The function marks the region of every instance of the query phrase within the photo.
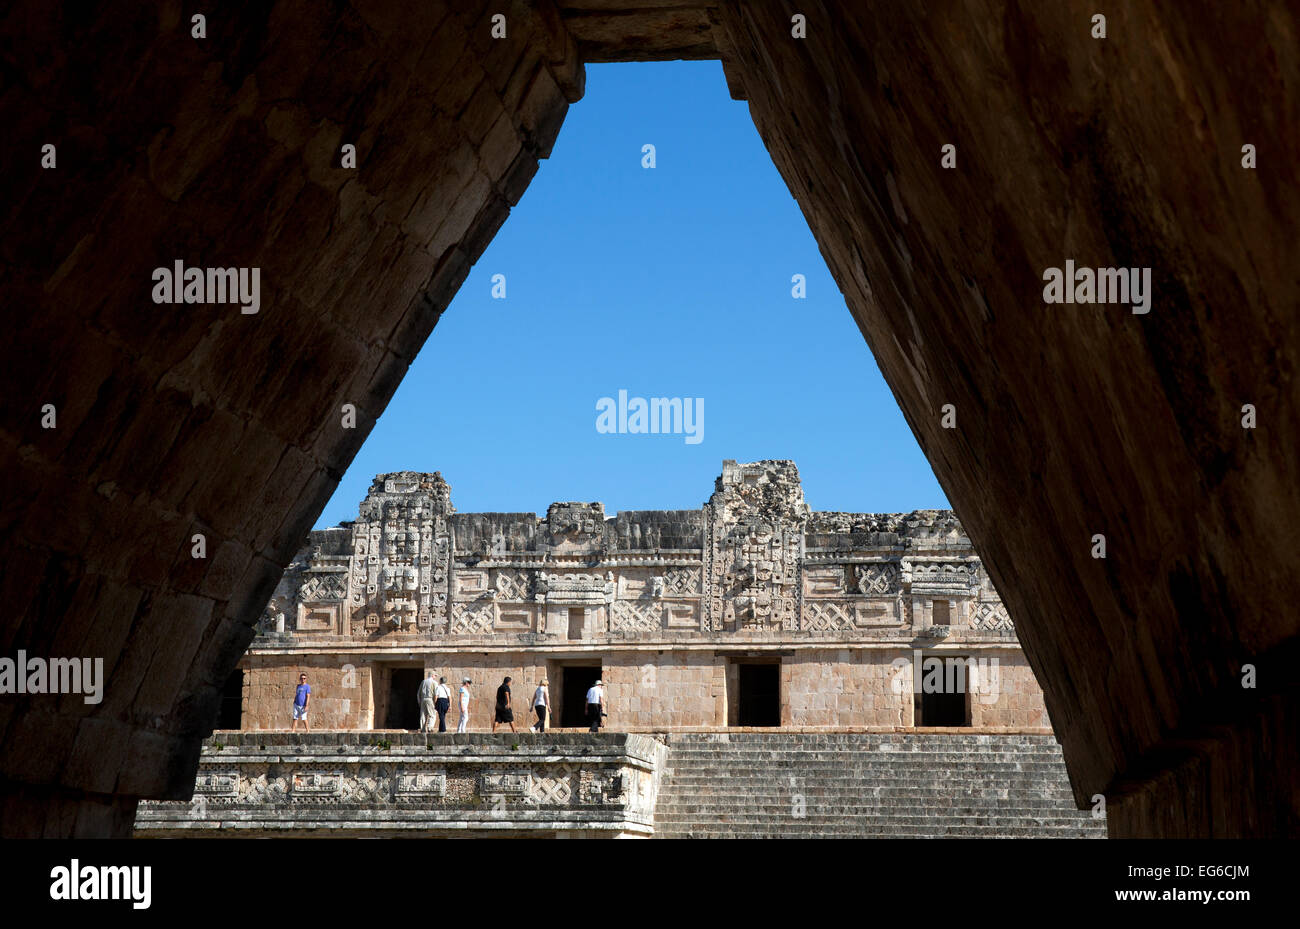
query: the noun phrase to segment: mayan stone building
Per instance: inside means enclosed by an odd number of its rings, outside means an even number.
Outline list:
[[[220,728],[287,729],[296,676],[307,670],[313,686],[312,725],[314,729],[412,729],[418,727],[417,686],[427,671],[476,683],[470,730],[489,727],[492,693],[504,675],[513,677],[517,705],[522,709],[539,679],[549,678],[558,727],[582,726],[583,696],[597,676],[606,682],[611,729],[667,732],[702,728],[762,726],[833,729],[948,726],[1050,731],[1042,694],[1019,648],[1010,619],[959,522],[949,510],[884,515],[809,511],[793,461],[725,462],[711,498],[698,510],[621,512],[608,518],[601,503],[552,503],[543,519],[531,513],[455,513],[448,483],[437,473],[402,472],[377,475],[352,524],[316,531],[286,571],[228,693]]]

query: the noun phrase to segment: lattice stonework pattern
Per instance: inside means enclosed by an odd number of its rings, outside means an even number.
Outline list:
[[[896,593],[900,588],[900,581],[901,573],[898,565],[890,563],[882,564],[863,564],[858,566],[858,589],[861,594],[868,595],[885,595]]]
[[[616,631],[651,632],[663,628],[663,614],[661,604],[656,602],[640,603],[619,600],[612,603],[611,620],[611,630]]]
[[[499,599],[509,601],[522,601],[531,598],[531,580],[529,571],[514,569],[502,569],[497,571],[496,584]]]
[[[335,601],[342,600],[346,597],[347,585],[347,576],[345,572],[314,574],[308,577],[301,588],[299,596],[302,601]]]
[[[483,634],[492,631],[494,616],[494,607],[492,601],[482,603],[476,602],[457,603],[453,605],[449,632],[452,634]]]
[[[1004,604],[999,601],[984,601],[977,604],[972,613],[971,625],[977,629],[1000,630],[1008,630],[1014,628],[1011,620]]]
[[[666,595],[673,596],[693,595],[700,592],[701,570],[692,568],[673,568],[665,572],[664,583]]]
[[[851,612],[844,604],[810,599],[804,602],[803,628],[810,632],[837,631],[853,627]]]
[[[531,800],[537,804],[568,805],[573,795],[574,768],[568,765],[546,766],[544,777],[534,770],[531,787]]]

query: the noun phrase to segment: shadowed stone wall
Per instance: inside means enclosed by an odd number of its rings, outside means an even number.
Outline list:
[[[1006,602],[1047,701],[1080,804],[1107,793],[1112,835],[1294,834],[1300,830],[1300,783],[1294,775],[1297,602],[1299,574],[1276,557],[1300,518],[1300,492],[1293,478],[1300,445],[1296,381],[1300,122],[1300,12],[1274,3],[1107,3],[1108,38],[1090,37],[1095,4],[974,2],[926,6],[901,1],[865,4],[800,3],[809,38],[793,41],[785,3],[719,6],[730,52],[729,83],[743,96],[927,457]],[[1042,272],[1069,259],[1088,267],[1150,267],[1154,294],[1146,316],[1121,305],[1045,306]],[[1246,142],[1262,154],[1256,171],[1241,166]],[[1242,668],[1257,668],[1259,690],[1242,690]],[[956,169],[940,167],[944,144],[956,145]],[[955,406],[957,428],[941,428],[942,405]],[[1258,411],[1259,428],[1241,427],[1247,402]],[[1092,558],[1094,534],[1106,536],[1107,558]]]
[[[3,277],[10,329],[0,372],[0,453],[6,498],[0,509],[4,654],[104,656],[108,683],[102,704],[87,707],[80,698],[6,697],[0,705],[0,833],[95,834],[127,828],[135,797],[189,797],[202,738],[214,723],[221,685],[253,636],[252,627],[277,580],[452,295],[550,150],[569,103],[581,97],[584,71],[553,7],[508,2],[509,37],[493,41],[485,4],[314,3],[290,1],[209,10],[205,40],[191,37],[190,8],[175,3],[104,7],[80,20],[48,3],[19,4],[0,23],[6,76],[0,119],[11,130],[0,186]],[[178,260],[191,267],[260,267],[261,311],[247,316],[231,305],[154,305],[152,271]],[[57,144],[57,168],[41,170],[40,146]],[[342,145],[355,144],[357,168],[341,168]],[[41,428],[43,404],[56,408],[56,429]],[[342,428],[344,403],[355,406],[356,428]],[[192,558],[194,534],[205,536],[206,558]]]

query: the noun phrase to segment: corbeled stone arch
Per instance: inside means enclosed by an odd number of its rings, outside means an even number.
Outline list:
[[[1034,6],[977,1],[938,10],[910,4],[621,2],[401,4],[280,2],[211,18],[200,42],[178,2],[77,24],[34,2],[6,14],[2,116],[12,130],[1,180],[5,298],[12,330],[0,376],[3,468],[1,653],[104,654],[113,675],[103,704],[90,709],[71,698],[0,700],[0,831],[9,834],[103,834],[128,830],[136,797],[184,797],[226,673],[242,652],[277,577],[472,263],[518,198],[582,88],[582,61],[718,57],[802,209],[879,364],[1010,609],[1061,736],[1079,802],[1107,793],[1112,834],[1277,834],[1297,831],[1294,643],[1298,581],[1281,556],[1300,511],[1296,490],[1296,233],[1297,13],[1265,3],[1183,3],[1176,12],[1116,3],[1105,41],[1090,37],[1091,9],[1077,3]],[[233,306],[155,307],[149,300],[150,271],[179,258],[190,264],[262,268],[263,312],[246,318]],[[1121,306],[1043,306],[1041,272],[1064,262],[1154,269],[1153,312],[1137,317]],[[339,146],[357,144],[359,170],[340,168]],[[38,168],[44,143],[58,144],[58,169]],[[1240,406],[1256,407],[1262,426],[1242,432]],[[1258,667],[1260,689],[1240,688],[1242,664]],[[357,429],[338,428],[341,404],[357,406]],[[58,409],[58,429],[39,429],[44,403]],[[1259,151],[1259,170],[1240,167],[1244,143]],[[207,536],[208,558],[189,556],[194,533]],[[503,11],[507,37],[491,38],[491,15]],[[1096,533],[1108,537],[1108,559],[1090,556]],[[957,429],[941,428],[941,405],[954,405]],[[945,144],[955,145],[957,168],[940,166]],[[793,13],[805,17],[806,38],[791,35]]]
[[[1280,556],[1300,514],[1300,496],[1286,476],[1300,453],[1300,407],[1294,371],[1300,346],[1297,151],[1300,16],[1269,3],[1184,3],[1175,11],[1144,4],[1010,4],[980,0],[940,8],[904,2],[854,5],[819,3],[720,5],[729,83],[744,98],[928,459],[1004,597],[1048,704],[1081,807],[1105,794],[1110,835],[1267,835],[1300,833],[1296,662],[1300,577]],[[1087,267],[1152,268],[1150,312],[1136,315],[1125,305],[1044,305],[1044,271],[1069,259]],[[787,42],[795,7],[807,20],[808,39]],[[1269,154],[1267,167],[1243,167],[1244,144]],[[1107,39],[1092,37],[1096,12],[1107,13]],[[1269,424],[1243,429],[1246,403]],[[1107,538],[1107,558],[1093,558],[1095,534]],[[956,168],[942,167],[944,145],[954,145]],[[947,403],[956,411],[956,429],[942,427]],[[1255,667],[1255,690],[1241,686],[1248,666]]]
[[[318,3],[289,1],[209,10],[204,39],[194,39],[188,6],[107,7],[97,20],[65,20],[57,5],[30,3],[10,12],[4,26],[9,74],[0,109],[12,135],[2,187],[5,299],[9,324],[0,429],[7,500],[1,510],[4,614],[0,625],[4,654],[103,656],[108,682],[102,703],[89,707],[75,697],[6,697],[0,704],[0,831],[6,834],[99,834],[129,831],[136,798],[188,796],[201,740],[212,725],[222,683],[246,647],[264,601],[442,311],[549,151],[569,104],[582,96],[583,68],[557,10],[547,4],[502,3],[507,36],[493,39],[487,4]],[[154,305],[151,272],[178,260],[192,266],[260,267],[262,307],[255,316],[230,305]],[[56,143],[56,169],[40,168],[41,144]],[[344,144],[356,145],[356,170],[341,167]],[[57,428],[41,429],[43,405],[53,404]],[[355,407],[356,429],[342,428],[343,404]],[[194,535],[205,536],[206,558],[192,558]]]

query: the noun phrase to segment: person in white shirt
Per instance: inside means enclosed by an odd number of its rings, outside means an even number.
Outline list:
[[[586,694],[586,708],[591,732],[598,732],[604,712],[604,695],[603,682],[598,679]]]
[[[434,697],[435,685],[432,672],[427,672],[426,677],[422,682],[418,690],[417,700],[420,708],[420,732],[426,732],[431,729],[435,713]]]
[[[438,730],[441,734],[446,732],[446,724],[445,719],[450,706],[451,690],[447,684],[445,677],[440,677],[439,682],[434,692],[434,704],[438,719]]]
[[[531,731],[544,733],[549,705],[549,691],[547,679],[543,678],[535,691],[532,704],[538,718],[537,722],[531,727]]]
[[[457,733],[465,733],[469,716],[469,710],[471,694],[470,689],[471,680],[467,677],[463,679],[459,694],[460,715],[457,729]]]

